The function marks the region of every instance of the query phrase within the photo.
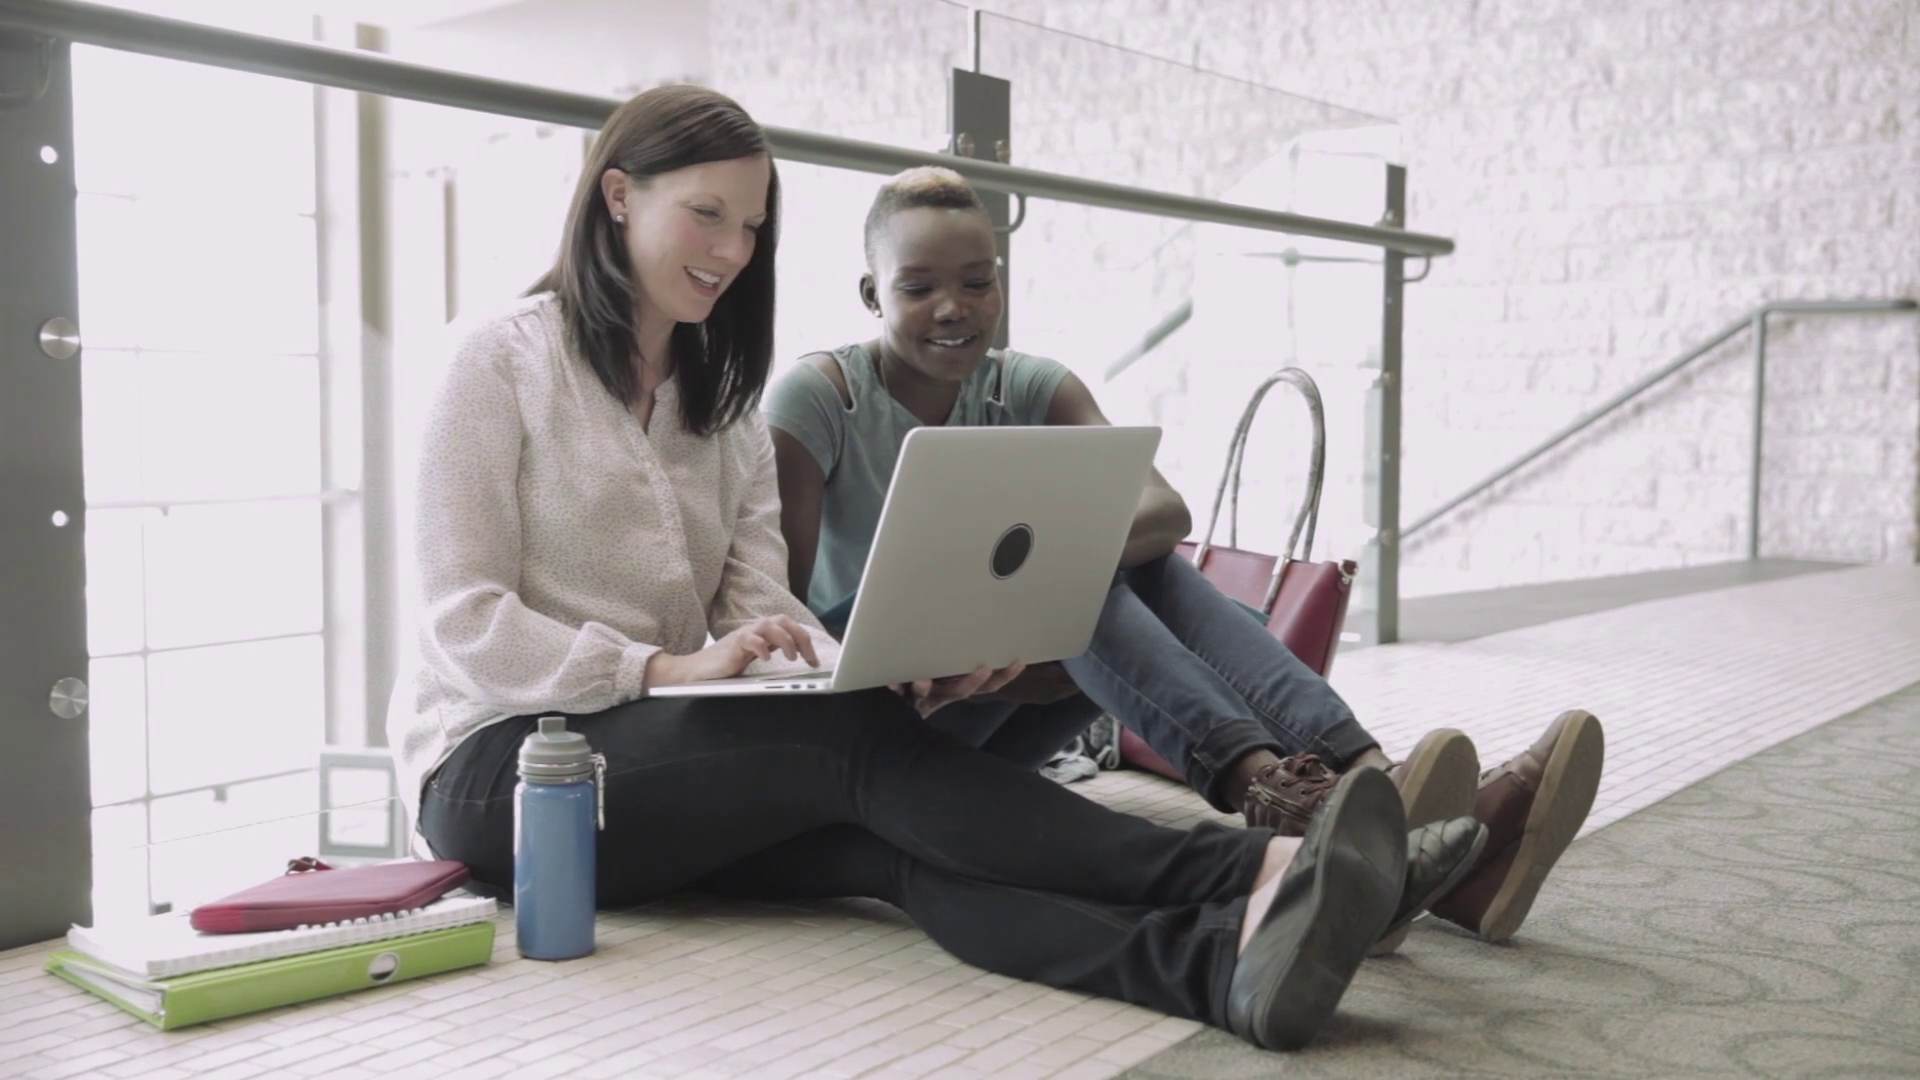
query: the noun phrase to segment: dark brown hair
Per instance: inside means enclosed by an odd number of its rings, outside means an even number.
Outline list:
[[[569,212],[558,260],[528,293],[554,291],[560,302],[571,340],[610,393],[624,403],[636,393],[636,294],[621,227],[613,221],[602,193],[601,178],[608,168],[618,168],[643,185],[653,176],[700,164],[770,154],[764,132],[735,101],[714,91],[691,85],[668,85],[645,91],[621,106],[606,123],[590,150]],[[753,408],[768,378],[772,361],[775,295],[774,266],[778,232],[779,180],[771,171],[765,219],[750,260],[701,324],[676,324],[671,334],[670,351],[685,424],[697,434],[720,430]]]

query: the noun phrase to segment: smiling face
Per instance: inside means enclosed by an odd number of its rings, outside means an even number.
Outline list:
[[[890,355],[926,377],[944,382],[964,382],[983,362],[1003,314],[1004,300],[996,262],[996,244],[989,219],[981,210],[919,207],[895,211],[875,238],[870,271],[861,281],[862,300],[885,320],[881,343]]]
[[[766,156],[755,156],[705,163],[636,179],[615,168],[607,170],[602,183],[610,214],[625,217],[624,234],[643,325],[660,321],[695,323],[706,321],[718,299],[745,269],[754,254],[757,231],[766,219],[771,166]]]

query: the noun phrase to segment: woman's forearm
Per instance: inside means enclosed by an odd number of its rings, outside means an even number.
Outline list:
[[[1171,555],[1192,529],[1191,517],[1183,501],[1178,498],[1153,498],[1150,491],[1148,501],[1137,514],[1122,553],[1120,568],[1129,569]]]
[[[688,681],[684,668],[685,656],[663,652],[654,653],[649,659],[644,674],[643,687],[648,690],[660,687],[682,685]]]

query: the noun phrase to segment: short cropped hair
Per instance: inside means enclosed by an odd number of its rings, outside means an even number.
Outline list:
[[[864,231],[864,249],[869,267],[873,267],[880,234],[893,215],[904,210],[924,208],[970,210],[986,216],[987,210],[970,182],[955,170],[939,166],[922,166],[907,170],[892,177],[882,184],[865,220]]]

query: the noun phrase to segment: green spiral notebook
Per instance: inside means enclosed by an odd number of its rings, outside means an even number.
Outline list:
[[[493,950],[495,924],[487,920],[453,928],[160,979],[141,979],[67,948],[51,954],[46,970],[167,1031],[207,1022],[487,963]]]

